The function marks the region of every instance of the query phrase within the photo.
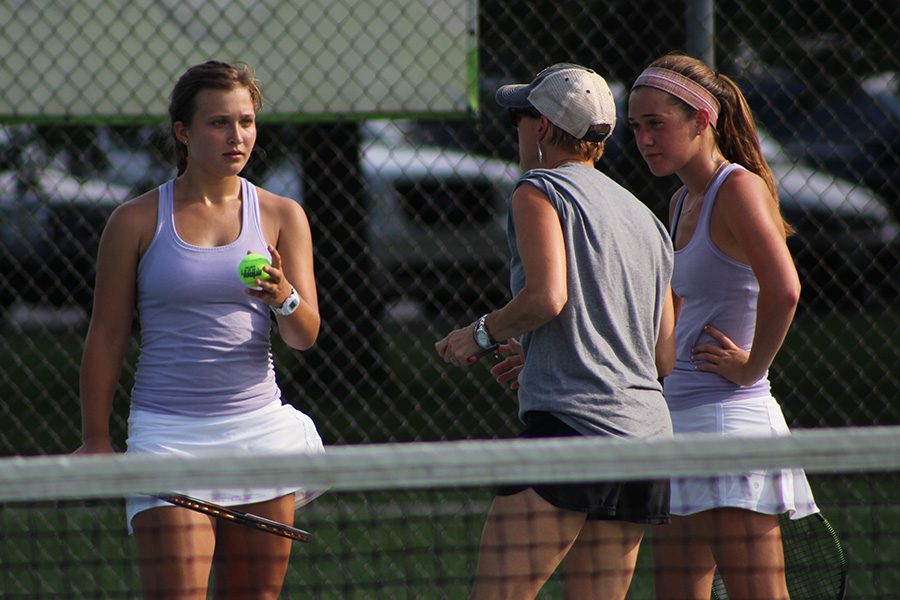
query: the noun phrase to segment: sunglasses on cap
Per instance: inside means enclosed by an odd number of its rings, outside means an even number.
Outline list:
[[[542,116],[540,112],[532,108],[509,108],[508,112],[510,116],[511,123],[514,128],[517,127],[521,118],[526,117],[537,119]]]

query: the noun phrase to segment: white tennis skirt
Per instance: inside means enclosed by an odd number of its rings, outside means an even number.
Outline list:
[[[302,453],[317,454],[324,453],[322,441],[311,418],[290,405],[277,401],[249,413],[210,417],[182,416],[135,410],[130,413],[127,446],[127,454],[145,453],[182,456],[195,456],[218,451],[240,452],[245,451],[249,454]],[[308,490],[286,483],[285,487],[241,489],[198,489],[187,487],[173,491],[225,506],[248,504],[269,500],[294,493],[296,506],[300,507],[321,494],[325,490]],[[128,529],[130,534],[132,520],[137,513],[155,507],[172,505],[151,496],[139,496],[126,498],[126,512]]]
[[[736,507],[767,514],[789,513],[790,518],[797,519],[819,512],[803,469],[766,469],[722,476],[673,478],[671,484],[671,515],[688,515],[719,507]],[[727,436],[751,437],[755,436],[772,437],[791,435],[778,402],[772,396],[755,399],[726,402],[671,411],[675,436],[696,433],[717,433]]]

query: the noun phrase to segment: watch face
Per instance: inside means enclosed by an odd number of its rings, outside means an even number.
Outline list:
[[[491,342],[490,337],[485,327],[484,320],[479,320],[474,331],[475,342],[481,347],[485,349],[491,346]]]
[[[277,308],[271,309],[278,314],[286,316],[293,313],[299,305],[300,297],[293,288],[291,293],[281,306]]]
[[[482,348],[486,348],[490,346],[489,340],[487,334],[482,331],[478,331],[477,342]]]

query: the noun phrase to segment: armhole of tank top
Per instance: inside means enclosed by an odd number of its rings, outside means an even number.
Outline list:
[[[733,163],[726,166],[718,176],[717,180],[713,182],[704,198],[699,219],[700,221],[699,225],[703,227],[711,244],[712,238],[710,229],[712,212],[717,202],[719,192],[722,186],[728,178],[736,169],[741,167]]]
[[[174,239],[178,239],[174,214],[174,180],[170,180],[160,190],[160,196],[158,206],[158,212],[157,221],[158,233],[166,232]]]
[[[158,242],[160,238],[168,228],[174,228],[174,223],[171,216],[172,212],[173,179],[157,187],[156,219],[153,236],[139,260],[138,267],[139,271],[144,260],[151,252]],[[170,200],[166,201],[166,193]]]
[[[245,244],[248,234],[248,229],[251,225],[251,220],[252,210],[250,204],[252,202],[251,195],[250,184],[245,178],[240,177],[241,187],[241,224],[238,241]]]
[[[705,231],[706,243],[712,252],[721,258],[739,267],[750,269],[750,265],[739,260],[729,255],[718,246],[714,240],[711,229],[712,221],[712,212],[718,199],[718,195],[722,186],[731,174],[738,170],[744,168],[740,165],[732,163],[725,168],[708,192],[708,196],[712,199],[708,203],[704,198],[704,203],[701,209],[700,221],[700,225]]]
[[[677,227],[680,221],[682,206],[683,208],[683,202],[687,194],[687,190],[683,187],[678,193],[675,206],[672,215],[672,222],[670,226],[670,237],[674,247],[674,242],[677,230]]]
[[[262,211],[259,197],[258,190],[254,184],[246,179],[242,178],[242,189],[244,202],[242,202],[242,216],[243,220],[241,236],[244,242],[249,239],[255,238],[265,247],[269,246],[264,234],[262,226]]]

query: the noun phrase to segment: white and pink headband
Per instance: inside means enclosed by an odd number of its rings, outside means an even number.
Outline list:
[[[644,70],[637,78],[632,88],[643,86],[655,88],[668,93],[683,101],[696,110],[703,108],[708,111],[711,125],[715,129],[720,109],[720,104],[713,94],[704,87],[693,80],[672,70],[659,67],[651,67]]]

